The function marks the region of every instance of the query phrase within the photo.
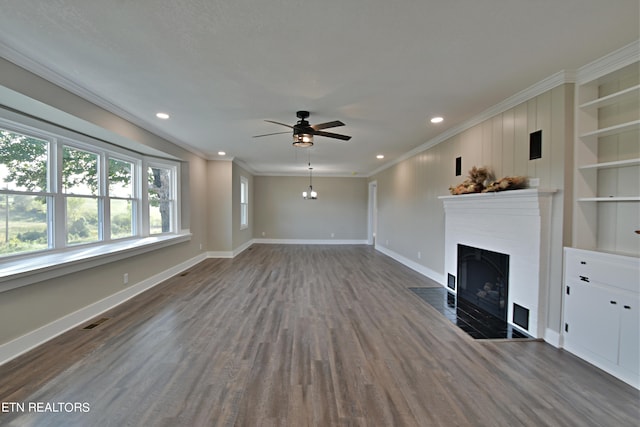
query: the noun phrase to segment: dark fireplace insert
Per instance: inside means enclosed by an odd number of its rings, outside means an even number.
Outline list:
[[[469,246],[458,244],[457,270],[458,284],[457,295],[459,299],[463,299],[478,308],[503,321],[507,321],[509,263],[509,255]]]

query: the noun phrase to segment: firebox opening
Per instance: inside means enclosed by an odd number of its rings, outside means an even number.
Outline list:
[[[464,245],[458,244],[457,272],[458,284],[457,296],[483,310],[502,321],[507,321],[508,298],[509,255]]]

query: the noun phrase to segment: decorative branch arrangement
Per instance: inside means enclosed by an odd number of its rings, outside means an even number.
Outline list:
[[[463,182],[456,186],[450,186],[449,189],[452,195],[493,192],[527,188],[528,184],[528,178],[524,176],[509,176],[496,180],[491,170],[487,167],[478,167],[474,166],[468,171],[468,176]]]

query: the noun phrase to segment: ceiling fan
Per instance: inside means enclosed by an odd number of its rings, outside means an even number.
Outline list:
[[[340,121],[334,121],[312,125],[306,120],[309,116],[309,111],[297,111],[296,116],[300,119],[294,126],[270,120],[264,120],[267,122],[285,126],[293,130],[293,145],[297,147],[309,147],[313,145],[313,137],[317,135],[346,141],[351,140],[350,136],[343,135],[330,132],[321,131],[324,129],[343,126],[346,125]],[[272,133],[254,136],[254,138],[280,134],[290,133],[288,132],[278,132],[276,133]]]

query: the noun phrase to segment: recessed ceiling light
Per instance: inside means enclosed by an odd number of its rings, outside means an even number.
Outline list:
[[[441,123],[444,119],[441,117],[434,117],[430,119],[431,123]]]
[[[220,156],[225,156],[226,154],[227,153],[223,151],[219,151],[218,154]]]
[[[161,112],[157,112],[159,113],[156,113],[156,117],[160,119],[165,120],[169,119],[169,114]]]
[[[375,157],[378,159],[383,159],[384,157],[384,155],[380,154]]]

